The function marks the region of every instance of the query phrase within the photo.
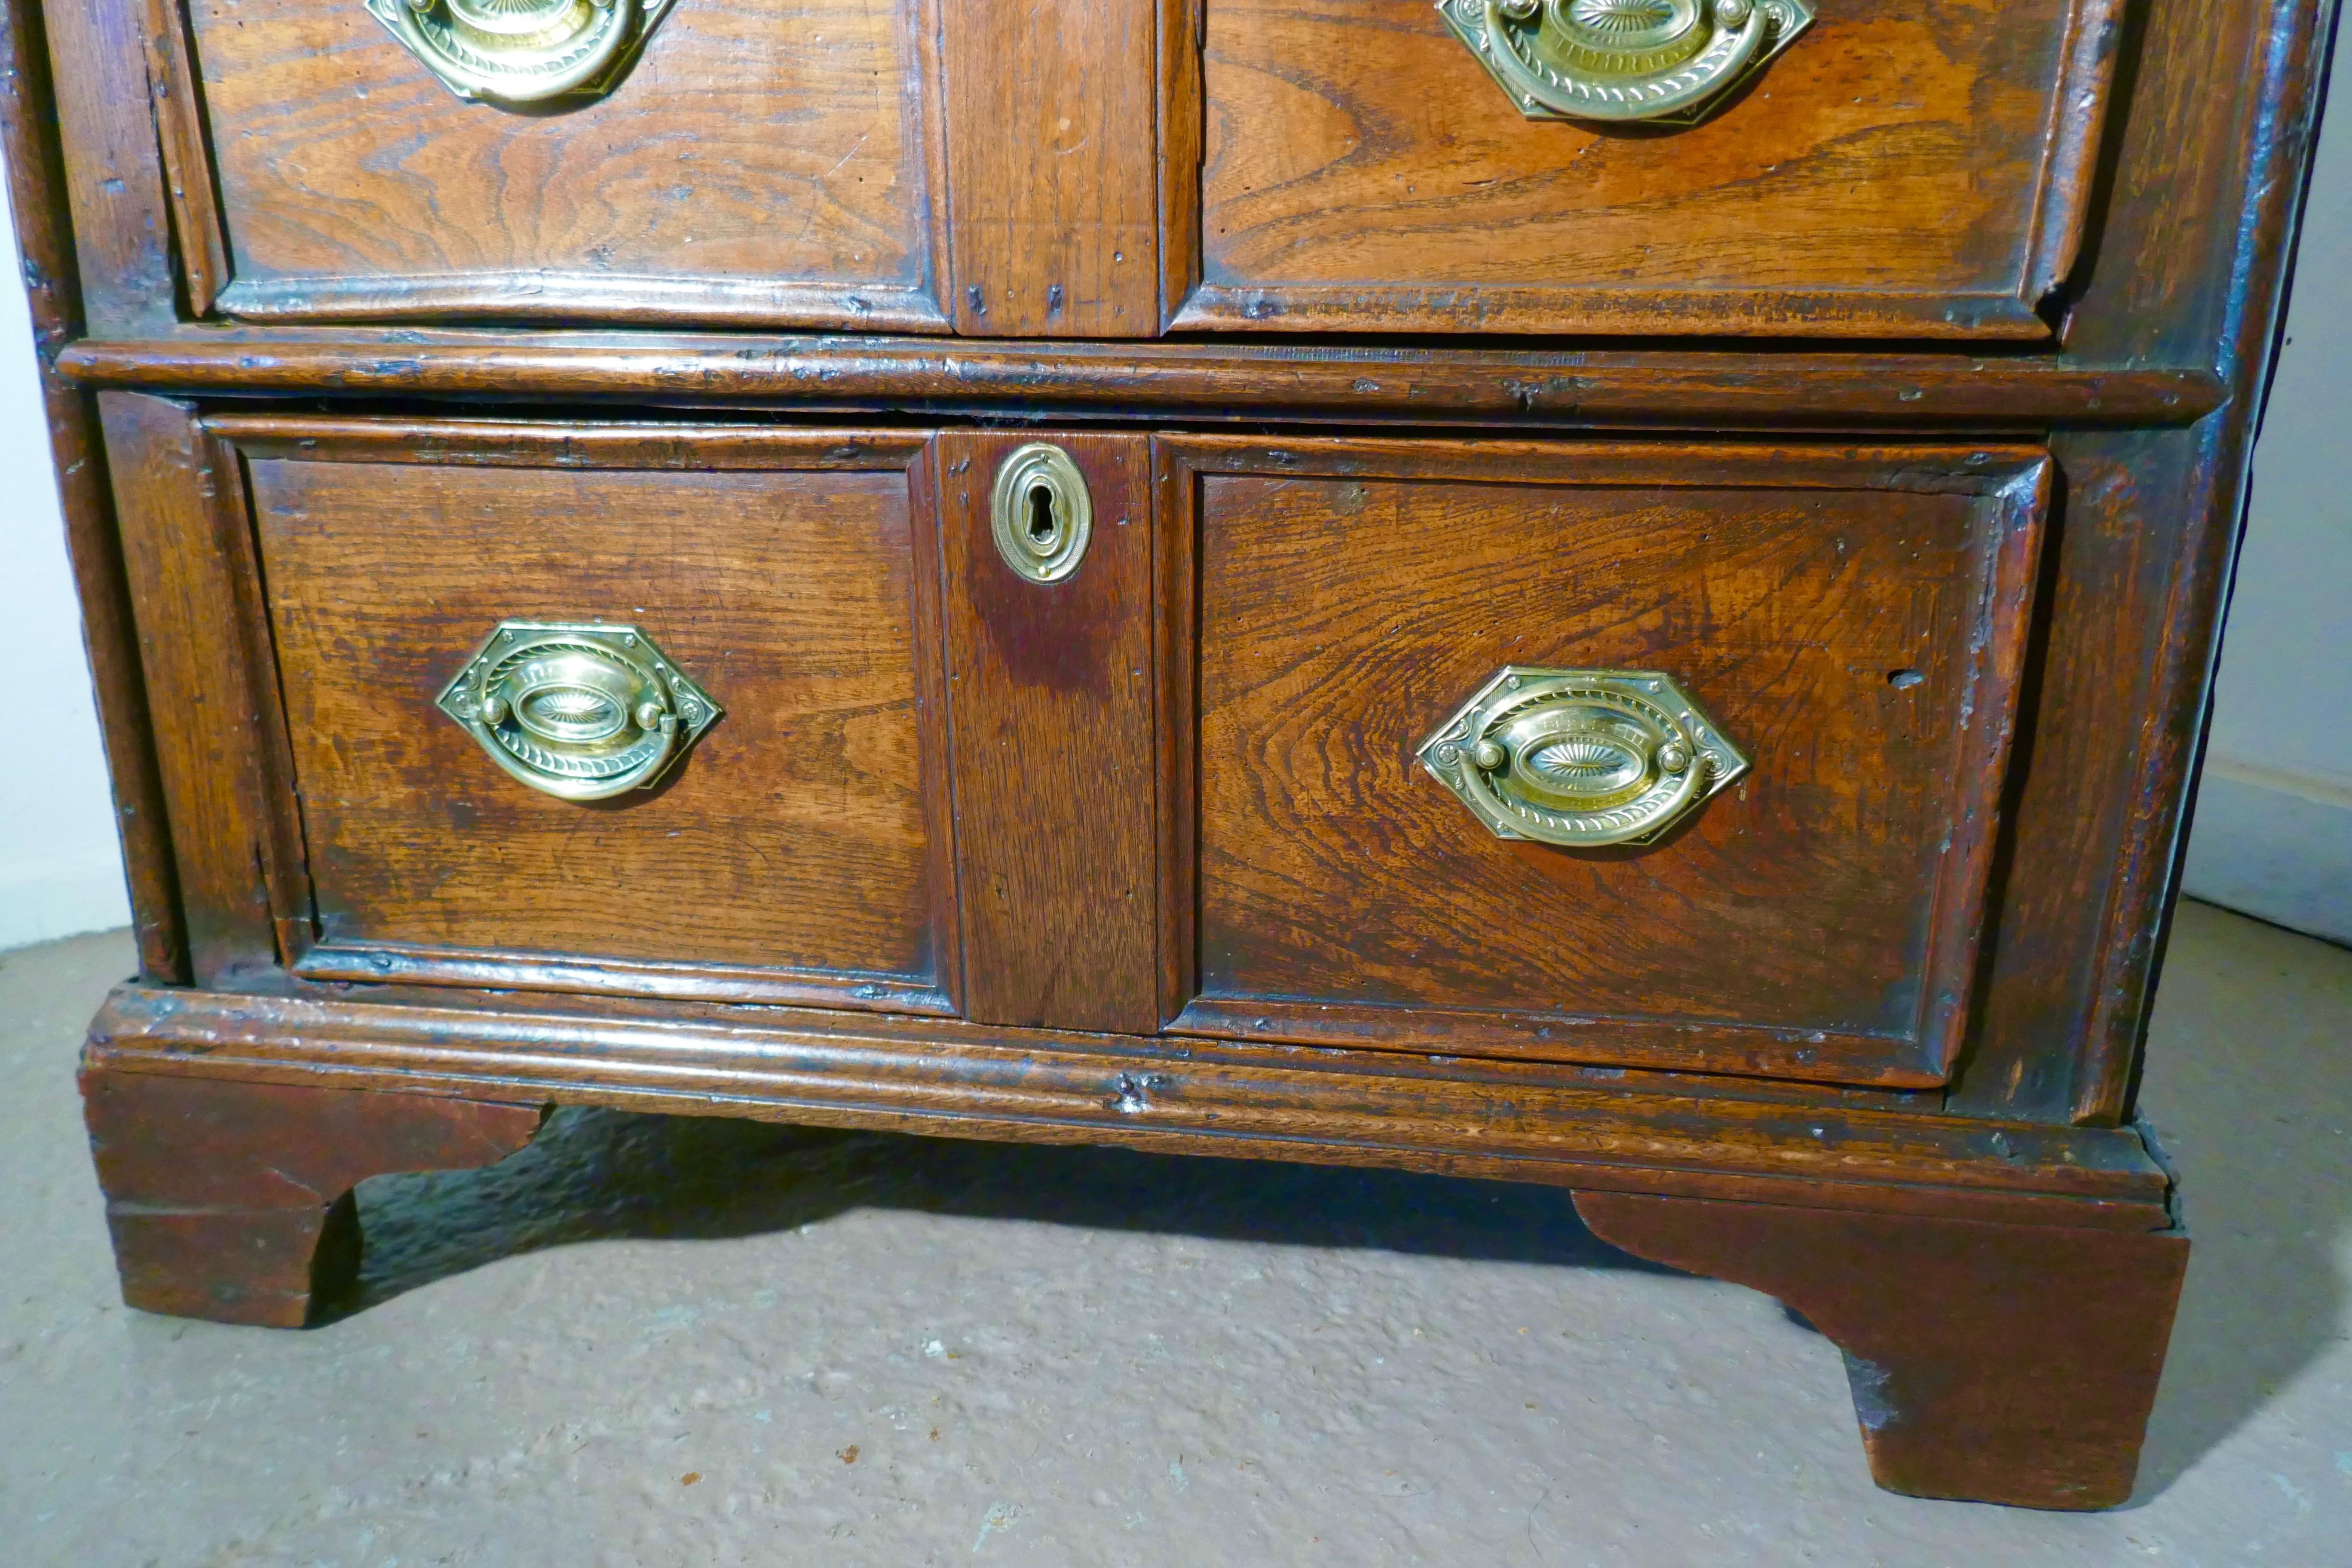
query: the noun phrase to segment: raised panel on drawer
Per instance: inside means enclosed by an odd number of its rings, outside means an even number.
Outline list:
[[[1195,882],[1167,899],[1170,943],[1191,958],[1177,982],[1177,1031],[1920,1087],[1946,1077],[1964,1019],[2029,605],[2047,462],[2026,449],[1565,446],[1463,442],[1306,441],[1276,447],[1230,437],[1164,441],[1168,505],[1197,532],[1189,581],[1171,584],[1172,659],[1193,675],[1169,704],[1181,727],[1171,772],[1195,799],[1168,857]],[[1511,667],[1663,671],[1681,683],[1754,767],[1654,844],[1583,850],[1497,838],[1416,762],[1415,749],[1491,678]]]
[[[675,0],[625,76],[600,99],[514,109],[459,99],[354,0],[102,0],[155,9],[157,70],[191,72],[194,85],[161,97],[184,252],[195,258],[225,237],[219,310],[257,320],[593,319],[944,331],[935,166],[940,153],[931,8],[927,0]]]
[[[215,421],[245,455],[320,921],[319,942],[295,966],[310,977],[482,984],[944,1011],[955,991],[951,866],[943,798],[935,578],[923,439],[907,434],[284,419],[272,416]],[[640,630],[724,711],[655,786],[588,805],[551,797],[507,775],[435,699],[486,638],[506,619],[625,625]]]
[[[1171,227],[1193,246],[1189,274],[1171,277],[1171,321],[1195,329],[1741,333],[1818,337],[2047,338],[2036,307],[2064,278],[2079,243],[2111,77],[2121,0],[1820,0],[1812,26],[1696,126],[1614,128],[1525,117],[1427,0],[1202,0],[1199,41],[1171,61],[1166,135],[1171,153]]]

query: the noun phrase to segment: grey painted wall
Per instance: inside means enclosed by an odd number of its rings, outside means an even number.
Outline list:
[[[2284,344],[2255,459],[2250,518],[2228,620],[2203,781],[2189,845],[2185,888],[2192,895],[2341,942],[2352,942],[2352,71],[2339,52],[2311,190]]]

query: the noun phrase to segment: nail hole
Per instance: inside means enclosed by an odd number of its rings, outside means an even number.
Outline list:
[[[1889,672],[1886,679],[1889,685],[1897,689],[1909,689],[1922,684],[1926,679],[1918,670],[1912,668],[1900,668]]]

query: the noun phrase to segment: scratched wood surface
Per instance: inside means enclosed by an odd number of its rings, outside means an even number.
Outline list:
[[[278,445],[243,426],[324,940],[788,968],[931,984],[939,973],[934,857],[920,757],[908,467],[922,444],[897,434],[866,447],[838,435],[754,437],[748,451],[665,430],[583,457],[562,428],[362,432],[339,455],[297,420]],[[563,802],[529,789],[499,770],[433,700],[484,638],[506,617],[634,624],[708,690],[726,713],[656,789],[592,805]]]
[[[1159,326],[1157,146],[1153,114],[1157,0],[946,0],[943,40],[957,331],[973,336],[1139,337],[1155,335]]]
[[[140,1310],[263,1326],[300,1327],[320,1301],[352,1279],[362,1246],[352,1189],[366,1177],[400,1172],[469,1168],[491,1163],[530,1141],[542,1120],[539,1106],[418,1094],[370,1095],[330,1089],[120,1073],[92,1067],[80,1075],[86,1117],[125,1303]]]
[[[2115,0],[1837,0],[1727,107],[1696,128],[1615,130],[1526,119],[1424,0],[1206,0],[1202,283],[1178,324],[1236,329],[1608,331],[2021,337],[2047,335],[2030,307],[2063,266],[2079,226],[2105,96],[2103,32]]]
[[[1158,1000],[1152,509],[1150,438],[1139,434],[951,431],[937,440],[944,610],[954,734],[956,837],[961,876],[967,1015],[980,1022],[1154,1034],[1160,1021]],[[1093,500],[1092,538],[1072,575],[1049,584],[1026,581],[1004,563],[992,539],[993,478],[1008,456],[1042,435],[1076,463]]]
[[[936,329],[929,109],[921,26],[929,6],[898,0],[690,0],[663,17],[628,77],[602,100],[554,112],[517,112],[457,99],[357,3],[323,6],[302,0],[188,0],[235,276],[223,305],[233,314],[294,317],[576,316],[741,320]]]
[[[1916,1084],[1944,1074],[1965,999],[2028,599],[2040,463],[2015,449],[1824,454],[1763,448],[1588,448],[1433,443],[1307,443],[1265,450],[1199,437],[1198,786],[1200,996],[1176,1026],[1198,1031]],[[1496,838],[1417,764],[1412,750],[1499,668],[1507,665],[1664,670],[1679,679],[1755,766],[1657,845],[1581,852]]]
[[[1615,1193],[1579,1192],[1577,1211],[1601,1238],[1650,1260],[1760,1289],[1784,1301],[1844,1352],[1864,1447],[1879,1486],[1910,1495],[2073,1510],[2114,1508],[2129,1499],[2190,1248],[2179,1230],[2132,1234],[1936,1219],[1892,1221],[1882,1215]]]

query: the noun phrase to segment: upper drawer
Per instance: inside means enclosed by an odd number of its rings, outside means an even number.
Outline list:
[[[942,331],[930,160],[936,148],[922,6],[899,0],[437,0],[419,16],[398,0],[156,0],[150,70],[170,86],[158,99],[194,306],[256,320],[601,319]],[[547,34],[513,47],[451,24],[471,14],[545,21]],[[504,102],[570,80],[554,34],[593,57],[609,32],[610,57],[584,58],[584,91]]]
[[[1269,447],[1234,437],[1170,438],[1176,557],[1194,563],[1171,646],[1184,672],[1171,722],[1194,799],[1173,864],[1197,868],[1178,1032],[1918,1087],[1941,1082],[1961,1042],[2023,647],[2048,464],[2028,449],[1307,441]]]
[[[1776,37],[1770,14],[1791,15],[1787,0],[1544,0],[1523,23],[1509,0],[1203,1],[1203,77],[1176,93],[1171,134],[1185,135],[1185,103],[1203,101],[1195,281],[1174,305],[1179,328],[1734,333],[1822,337],[2046,338],[2036,306],[2072,267],[2106,99],[2119,0],[1805,0],[1814,19]],[[1537,88],[1579,114],[1649,112],[1610,82],[1649,81],[1665,101],[1712,57],[1673,64],[1685,47],[1752,31],[1766,64],[1696,106],[1697,124],[1559,118],[1532,91],[1503,86],[1523,57],[1546,77]],[[1620,36],[1655,46],[1646,54],[1587,47]],[[1505,60],[1491,75],[1469,39]]]

